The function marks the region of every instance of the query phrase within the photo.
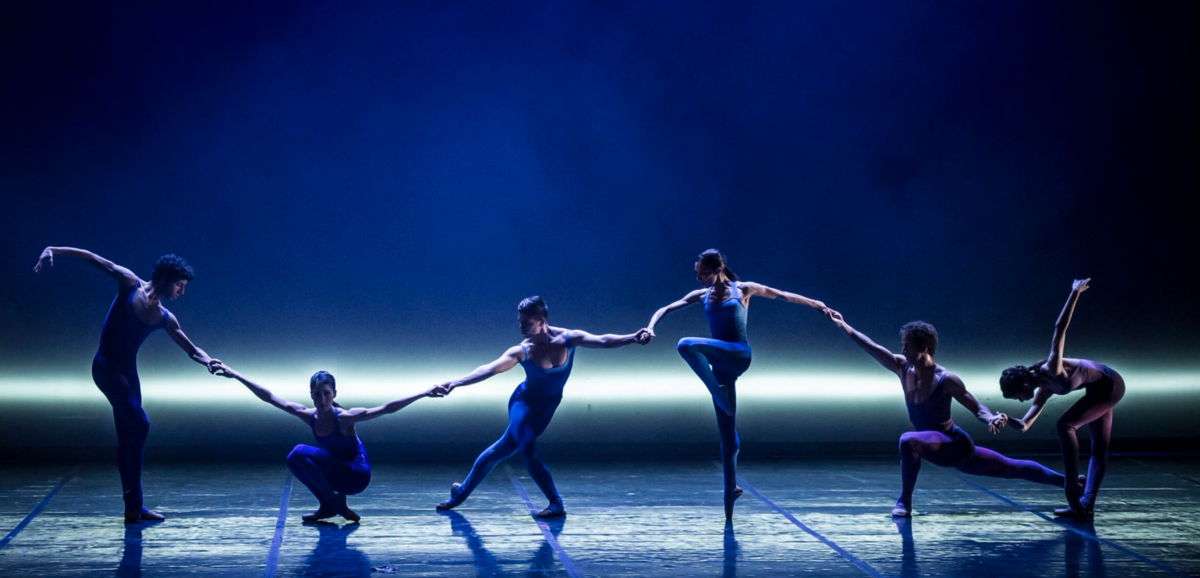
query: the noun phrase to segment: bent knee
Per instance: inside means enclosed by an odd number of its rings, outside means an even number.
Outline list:
[[[677,344],[677,351],[681,354],[686,354],[692,352],[694,349],[694,344],[691,340],[687,338],[682,338]]]
[[[294,463],[304,458],[308,457],[308,446],[301,444],[295,446],[288,454],[286,460],[290,463]]]
[[[1073,433],[1077,430],[1078,426],[1072,422],[1064,418],[1060,418],[1056,423],[1056,431],[1061,434]]]

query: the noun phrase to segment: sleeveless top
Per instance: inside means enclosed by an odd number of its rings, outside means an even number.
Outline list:
[[[730,281],[731,289],[726,299],[719,303],[715,303],[710,300],[712,293],[712,287],[703,295],[704,312],[709,324],[712,337],[718,340],[748,345],[746,325],[747,321],[747,311],[741,300],[741,294],[736,281]]]
[[[552,398],[562,398],[563,390],[572,370],[575,347],[569,345],[567,360],[561,365],[548,369],[542,367],[533,361],[529,352],[528,346],[523,344],[522,349],[526,357],[519,362],[526,372],[526,380],[518,387],[518,391],[523,391],[523,397]]]
[[[156,324],[147,324],[138,317],[133,308],[133,298],[140,285],[136,284],[130,287],[121,289],[111,305],[102,328],[100,343],[96,357],[103,357],[106,361],[128,365],[136,365],[136,353],[147,337],[154,331],[165,327],[168,317],[167,311],[163,307],[161,317]]]
[[[1064,377],[1049,375],[1041,375],[1045,380],[1046,387],[1055,394],[1065,394],[1102,379],[1110,374],[1110,370],[1106,365],[1084,359],[1078,359],[1074,370]]]
[[[919,431],[937,431],[947,433],[955,427],[951,417],[951,406],[952,396],[941,387],[947,372],[943,369],[934,379],[932,392],[927,399],[918,403],[913,403],[908,401],[907,391],[905,391],[905,399],[910,421],[914,428]],[[913,366],[910,364],[905,366],[905,375],[914,370]],[[901,378],[902,390],[906,379]]]
[[[325,436],[321,436],[316,433],[316,411],[310,417],[310,426],[317,444],[331,455],[344,460],[353,460],[359,457],[366,458],[365,448],[357,435],[347,436],[341,433],[340,422],[338,415],[338,408],[333,407],[335,426],[333,432]]]

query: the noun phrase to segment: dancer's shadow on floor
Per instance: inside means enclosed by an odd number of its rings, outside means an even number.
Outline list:
[[[439,513],[450,521],[452,533],[456,536],[462,537],[472,554],[476,570],[479,576],[505,576],[501,563],[486,547],[483,540],[470,523],[462,514],[452,510]],[[544,540],[528,562],[528,567],[531,574],[544,574],[554,572],[556,565],[554,549],[548,541]],[[565,527],[566,516],[542,520],[556,539]]]
[[[723,578],[735,578],[737,574],[737,560],[739,555],[740,549],[734,529],[732,520],[727,520],[724,527],[723,542]]]
[[[1101,545],[1097,540],[1087,538],[1065,527],[1061,534],[1052,538],[1011,543],[1003,555],[1007,560],[1004,565],[1012,569],[1014,562],[1023,562],[1034,568],[1045,570],[1049,562],[1059,558],[1055,551],[1061,549],[1064,566],[1064,575],[1068,578],[1104,578],[1106,574]],[[902,539],[900,578],[917,578],[921,576],[913,530],[914,521],[910,518],[892,518]],[[1092,522],[1064,521],[1062,525],[1096,536]],[[929,560],[930,567],[944,571],[946,560],[942,558],[933,558]]]
[[[355,522],[340,526],[330,522],[311,522],[302,524],[306,528],[315,528],[318,532],[318,543],[305,559],[303,575],[318,577],[341,577],[370,576],[372,572],[372,565],[369,557],[359,550],[347,545],[347,538],[361,526]]]

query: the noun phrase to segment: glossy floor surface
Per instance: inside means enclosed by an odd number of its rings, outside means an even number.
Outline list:
[[[528,512],[546,505],[518,459],[498,467],[469,500],[452,513],[437,513],[433,507],[470,464],[375,464],[372,485],[349,503],[363,518],[361,524],[304,524],[299,517],[316,506],[313,497],[290,477],[282,463],[149,464],[145,471],[146,504],[168,516],[167,522],[126,526],[120,519],[119,485],[115,468],[102,463],[2,466],[0,481],[0,576],[388,576],[743,576],[1200,576],[1200,458],[1114,457],[1093,523],[1064,523],[1049,514],[1063,502],[1060,490],[1020,481],[974,477],[929,465],[922,468],[912,520],[893,520],[887,515],[898,491],[899,470],[894,459],[813,459],[740,464],[745,495],[739,500],[733,524],[725,525],[720,504],[720,469],[714,461],[550,463],[570,515],[539,523]]]

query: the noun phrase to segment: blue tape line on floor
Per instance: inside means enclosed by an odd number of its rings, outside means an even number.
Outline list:
[[[1176,576],[1183,578],[1189,578],[1189,575],[1178,571],[1114,542],[1099,537],[1093,533],[1082,530],[1071,525],[1057,520],[1038,511],[1031,507],[1025,506],[985,487],[963,476],[959,476],[964,482],[1014,507],[1034,514],[1045,520],[1060,526],[1086,538],[1111,547],[1133,558]]]
[[[0,549],[2,549],[18,535],[48,504],[61,488],[76,475],[81,468],[83,464],[77,464],[30,512],[16,527],[0,540]]]
[[[290,471],[287,475],[283,488],[276,525],[268,556],[266,568],[264,574],[264,578],[273,578],[277,570],[278,564],[279,553],[281,546],[287,515],[287,511],[292,487],[293,477]]]
[[[560,545],[554,536],[547,524],[535,518],[535,520],[545,539],[554,551],[563,565],[567,574],[573,578],[578,578],[582,575],[575,568],[572,562]],[[520,481],[516,476],[508,465],[504,463],[504,467],[506,472],[532,516],[537,511]]]
[[[885,577],[863,561],[854,556],[834,542],[830,540],[801,522],[790,513],[767,498],[743,478],[737,477],[738,484],[750,492],[802,530],[806,532],[832,549],[844,558],[874,578],[883,578]]]

